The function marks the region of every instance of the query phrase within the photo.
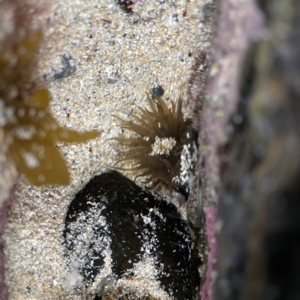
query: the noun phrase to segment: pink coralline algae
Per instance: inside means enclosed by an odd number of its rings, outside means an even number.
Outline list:
[[[211,206],[206,209],[206,218],[207,238],[209,251],[207,261],[207,267],[206,271],[205,280],[202,286],[201,293],[201,300],[212,300],[214,279],[215,279],[213,270],[216,257],[216,246],[215,227],[217,215],[216,207]]]

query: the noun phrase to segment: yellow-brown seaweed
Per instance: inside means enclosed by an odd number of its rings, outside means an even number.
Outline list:
[[[33,70],[35,56],[43,33],[39,31],[30,35],[20,42],[4,53],[0,53],[0,91],[1,117],[0,119],[4,135],[4,139],[8,146],[7,154],[15,163],[17,167],[27,178],[30,183],[34,185],[51,184],[60,184],[64,185],[69,183],[69,174],[65,162],[55,144],[57,142],[84,142],[95,137],[99,136],[99,132],[87,132],[81,133],[65,128],[59,126],[55,119],[51,115],[48,107],[50,99],[49,92],[45,89],[38,90],[31,96],[27,96],[30,92],[28,88],[28,80]]]

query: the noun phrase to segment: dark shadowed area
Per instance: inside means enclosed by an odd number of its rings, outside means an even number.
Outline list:
[[[299,157],[300,141],[300,91],[299,86],[300,64],[300,6],[298,1],[259,1],[265,17],[265,27],[261,40],[251,46],[243,63],[239,85],[238,103],[231,119],[225,127],[228,139],[219,149],[221,184],[219,193],[218,218],[217,280],[214,289],[214,299],[230,299],[295,300],[300,298],[300,288],[299,284],[300,272],[299,256],[300,250],[300,224],[299,220],[300,206],[300,193],[299,189],[300,179],[300,161]]]

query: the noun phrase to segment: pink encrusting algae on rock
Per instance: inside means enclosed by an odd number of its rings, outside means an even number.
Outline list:
[[[215,207],[211,206],[206,209],[206,230],[208,246],[208,250],[207,267],[205,276],[205,280],[202,286],[201,293],[201,300],[212,300],[214,279],[214,265],[216,257],[216,251],[217,243],[216,245],[215,227],[217,216],[217,211]]]

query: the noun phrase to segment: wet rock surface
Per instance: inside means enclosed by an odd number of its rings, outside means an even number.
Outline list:
[[[299,156],[300,140],[300,97],[298,80],[300,72],[299,63],[300,44],[299,33],[300,7],[298,2],[292,1],[260,1],[266,20],[266,37],[251,48],[245,61],[237,109],[227,127],[229,140],[219,151],[221,162],[222,188],[220,192],[218,231],[218,260],[217,267],[218,275],[214,290],[214,299],[252,299],[277,300],[284,299],[292,300],[300,298],[299,279],[300,227],[299,218],[300,208],[299,204],[300,162]]]

